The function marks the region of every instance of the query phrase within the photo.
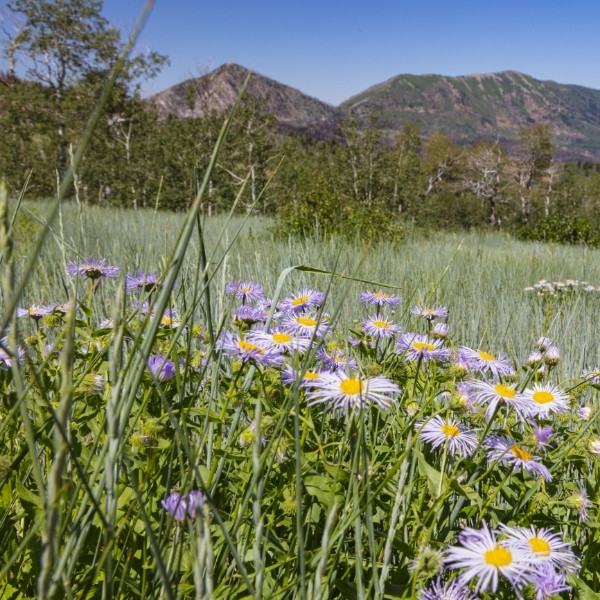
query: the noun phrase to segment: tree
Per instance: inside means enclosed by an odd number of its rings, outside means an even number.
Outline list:
[[[521,129],[519,135],[519,142],[520,158],[516,161],[515,178],[518,186],[521,203],[522,218],[523,224],[528,224],[530,217],[532,188],[536,182],[550,167],[555,149],[554,145],[551,141],[551,130],[547,124],[538,123]]]
[[[67,152],[69,141],[65,136],[66,121],[63,104],[68,91],[83,81],[87,82],[93,91],[99,88],[107,71],[115,64],[124,45],[119,31],[113,27],[101,13],[103,3],[99,0],[11,0],[7,6],[12,13],[11,18],[21,24],[16,35],[4,43],[5,53],[14,62],[17,58],[23,61],[27,77],[42,84],[50,91],[55,103],[58,118],[59,162],[62,168],[66,167]],[[121,75],[121,81],[131,85],[137,78],[154,76],[168,58],[153,52],[146,55],[137,55],[127,61]]]

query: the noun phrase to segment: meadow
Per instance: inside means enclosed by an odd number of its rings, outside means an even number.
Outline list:
[[[36,248],[51,202],[8,202],[2,201],[2,314],[5,327],[0,367],[0,594],[2,598],[406,598],[433,599],[599,597],[600,583],[597,495],[600,448],[599,385],[600,254],[598,250],[517,242],[502,234],[445,234],[408,231],[403,241],[383,240],[368,244],[334,238],[284,239],[277,235],[276,222],[258,217],[204,217],[196,205],[187,215],[153,210],[120,210],[63,202],[43,245]]]

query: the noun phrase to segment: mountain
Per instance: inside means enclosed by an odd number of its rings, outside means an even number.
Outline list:
[[[146,102],[154,104],[160,117],[171,115],[182,118],[187,117],[203,117],[211,111],[224,112],[232,107],[246,79],[250,75],[246,90],[248,94],[265,102],[264,113],[275,115],[280,131],[293,131],[320,138],[330,139],[335,136],[341,118],[343,114],[341,110],[305,94],[296,89],[248,70],[237,64],[227,63],[204,76],[187,80],[164,91],[147,98]]]
[[[275,115],[280,131],[292,131],[323,139],[338,138],[341,118],[354,115],[360,129],[368,127],[372,114],[377,115],[387,137],[393,138],[408,121],[418,125],[424,138],[436,131],[448,136],[460,145],[471,145],[481,140],[500,141],[510,152],[522,127],[538,123],[549,124],[553,133],[553,141],[557,147],[556,158],[563,160],[583,160],[600,161],[600,91],[580,86],[560,84],[552,81],[541,81],[514,71],[453,77],[438,75],[399,75],[369,88],[334,107],[304,94],[298,90],[253,72],[247,87],[248,93],[264,101],[265,112]],[[238,65],[228,63],[202,77],[187,80],[145,100],[156,106],[160,116],[172,115],[178,117],[202,116],[213,110],[221,112],[230,108],[250,71]]]
[[[345,112],[354,114],[359,126],[367,126],[371,114],[378,114],[389,136],[397,133],[407,121],[417,124],[425,138],[435,130],[452,138],[456,143],[469,145],[481,140],[498,140],[510,149],[522,127],[538,123],[548,124],[553,132],[553,141],[557,147],[556,158],[600,160],[600,91],[580,86],[559,84],[552,81],[541,81],[513,70],[497,73],[452,77],[437,75],[399,75],[366,90],[342,103],[341,107]]]

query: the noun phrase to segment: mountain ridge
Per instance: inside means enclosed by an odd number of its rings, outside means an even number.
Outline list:
[[[436,131],[451,138],[456,144],[471,145],[480,141],[499,141],[510,151],[514,147],[520,129],[536,123],[544,123],[550,126],[557,149],[556,157],[560,160],[585,160],[600,161],[600,91],[574,84],[562,84],[549,80],[540,80],[514,70],[458,76],[400,74],[372,86],[352,96],[336,107],[309,96],[296,89],[232,63],[227,63],[204,76],[187,80],[147,98],[146,102],[154,104],[160,116],[202,116],[211,111],[223,112],[232,106],[249,73],[247,92],[265,103],[264,111],[274,115],[281,131],[299,133],[323,139],[338,139],[341,119],[353,116],[360,130],[368,127],[374,113],[387,138],[394,138],[408,122],[416,124],[425,138]]]

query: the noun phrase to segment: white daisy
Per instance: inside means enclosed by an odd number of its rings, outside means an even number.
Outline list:
[[[475,593],[484,592],[490,588],[493,593],[498,589],[499,576],[504,576],[516,591],[529,583],[532,579],[533,572],[532,561],[528,559],[522,550],[511,547],[505,542],[498,540],[494,532],[488,529],[485,523],[482,530],[466,529],[460,537],[461,546],[451,546],[447,551],[445,562],[453,569],[463,568],[467,569],[459,575],[459,581],[466,584],[476,577],[479,578],[475,586]]]
[[[516,386],[509,386],[498,382],[492,383],[486,381],[472,380],[469,383],[470,394],[473,402],[478,405],[487,405],[486,412],[486,418],[491,419],[499,405],[504,405],[514,410],[515,412],[522,421],[533,414],[530,404],[526,399],[525,396],[517,391]]]
[[[569,408],[569,396],[557,386],[552,384],[542,384],[536,383],[533,387],[525,390],[523,394],[529,404],[531,414],[546,418],[552,413],[565,413]]]
[[[431,444],[434,449],[447,444],[448,451],[451,455],[457,453],[464,457],[471,453],[476,447],[478,443],[477,438],[474,433],[463,428],[451,417],[444,419],[438,415],[427,421],[421,421],[415,425],[415,429],[419,431],[418,437]]]

